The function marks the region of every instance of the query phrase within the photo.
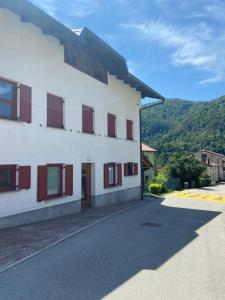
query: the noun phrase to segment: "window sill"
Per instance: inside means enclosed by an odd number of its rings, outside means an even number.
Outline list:
[[[66,130],[67,129],[63,126],[64,127],[56,127],[48,125],[45,127],[49,128],[62,130]]]
[[[16,189],[18,188],[14,188],[8,187],[10,188],[2,188],[0,189],[0,193],[11,192],[18,191],[20,191]]]
[[[64,198],[66,196],[63,194],[56,194],[58,195],[54,195],[48,196],[48,198],[44,201],[46,202],[53,201],[51,200],[56,200],[60,198]]]
[[[88,132],[82,131],[83,134],[96,135],[95,132]]]
[[[19,122],[21,121],[16,118],[9,118],[1,116],[0,115],[0,119],[3,120],[10,121]]]

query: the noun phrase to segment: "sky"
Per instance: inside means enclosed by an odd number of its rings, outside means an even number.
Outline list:
[[[31,1],[49,14],[71,29],[81,28],[86,26],[126,58],[129,71],[156,90],[166,98],[178,98],[190,100],[209,100],[217,98],[225,94],[225,0],[33,0]]]

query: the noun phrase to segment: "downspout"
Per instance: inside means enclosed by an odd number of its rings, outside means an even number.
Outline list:
[[[143,140],[142,131],[142,111],[153,108],[154,107],[159,105],[164,104],[165,98],[163,98],[163,97],[159,99],[159,101],[152,103],[148,103],[150,104],[143,106],[145,107],[141,107],[139,111],[139,115],[140,137],[140,157],[141,175],[141,198],[143,201],[144,187],[144,178],[143,161],[142,144]]]

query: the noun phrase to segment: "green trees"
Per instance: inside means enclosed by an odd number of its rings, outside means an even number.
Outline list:
[[[207,102],[198,102],[179,100],[166,100],[165,104],[142,112],[142,127],[143,141],[150,144],[158,150],[159,159],[162,164],[167,163],[169,159],[169,157],[175,153],[190,154],[198,150],[200,146],[219,153],[225,153],[225,96],[219,99]]]
[[[158,194],[165,192],[171,191],[184,188],[184,183],[187,182],[189,183],[194,182],[196,186],[205,186],[209,184],[209,178],[204,175],[206,169],[204,165],[200,161],[193,157],[188,156],[184,156],[174,155],[170,160],[159,173],[150,185],[149,188],[151,193]]]
[[[179,181],[180,179],[182,186],[184,182],[189,182],[193,181],[197,182],[202,173],[206,170],[204,166],[200,161],[193,157],[187,157],[183,156],[179,158],[171,161],[167,166],[168,173],[172,178],[179,179]]]

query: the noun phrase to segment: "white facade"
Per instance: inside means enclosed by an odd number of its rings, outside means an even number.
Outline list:
[[[108,75],[108,85],[97,80],[64,63],[64,48],[57,39],[49,35],[43,35],[39,28],[29,23],[22,23],[19,16],[6,9],[0,9],[0,35],[1,39],[0,54],[0,77],[6,79],[27,85],[32,87],[32,124],[4,119],[0,119],[0,164],[31,165],[31,189],[25,190],[0,193],[0,217],[4,217],[72,201],[79,201],[81,197],[81,163],[93,163],[92,194],[98,195],[124,189],[140,187],[141,183],[140,174],[140,134],[139,121],[140,93],[113,76]],[[74,196],[54,199],[50,201],[37,202],[37,166],[48,163],[65,163],[74,165]],[[110,162],[124,163],[129,161],[138,162],[139,171],[137,176],[123,177],[123,186],[104,189],[103,178],[103,164]],[[47,128],[47,92],[63,97],[65,102],[64,107],[65,129]],[[82,104],[93,107],[95,114],[95,135],[82,133]],[[117,119],[117,138],[107,138],[107,113],[115,114]],[[126,140],[126,119],[133,120],[133,141]]]

